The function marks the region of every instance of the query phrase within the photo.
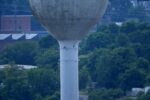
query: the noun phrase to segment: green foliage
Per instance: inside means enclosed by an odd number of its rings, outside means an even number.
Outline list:
[[[4,76],[3,80],[1,84],[3,84],[0,89],[0,96],[1,100],[32,100],[32,96],[31,95],[30,90],[27,79],[27,74],[23,69],[23,68],[13,65],[11,66],[5,66],[7,67],[3,70]]]
[[[134,19],[147,22],[148,20],[149,22],[149,17],[148,13],[145,9],[144,6],[140,5],[140,4],[136,6],[133,6],[132,2],[130,1],[132,0],[109,0],[110,2],[110,6],[108,7],[108,11],[110,14],[109,16],[113,22],[122,22],[127,20]],[[141,2],[136,1],[139,3]]]
[[[146,94],[144,93],[139,94],[137,98],[137,100],[150,100],[150,92],[149,90]]]
[[[109,44],[113,42],[113,39],[114,35],[110,33],[106,33],[99,32],[95,33],[94,33],[88,36],[87,40],[86,38],[86,43],[84,44],[82,48],[82,52],[85,52],[83,53],[88,52],[89,52],[99,48],[104,48],[108,47]]]
[[[113,26],[105,26],[98,30],[101,32],[94,33],[90,35],[83,41],[84,45],[80,45],[82,46],[83,57],[85,57],[85,61],[88,63],[82,63],[82,66],[86,66],[93,82],[97,82],[97,88],[108,88],[106,89],[115,88],[120,88],[125,91],[129,91],[134,87],[139,87],[143,88],[145,86],[150,84],[150,76],[149,72],[150,64],[150,56],[149,41],[150,43],[149,34],[149,24],[144,23],[136,21],[130,21],[132,22],[127,22],[122,25],[123,26],[119,26],[114,30],[112,31],[113,28],[109,28]],[[98,99],[92,99],[95,100],[100,100]],[[87,52],[83,52],[85,51],[89,51]]]
[[[35,63],[34,58],[37,52],[37,43],[33,42],[18,42],[20,43],[16,43],[8,46],[1,51],[0,60],[0,64],[7,64],[11,62],[16,62],[14,63],[19,64],[34,65]]]
[[[36,55],[35,60],[36,64],[40,67],[44,67],[42,66],[52,68],[56,70],[57,69],[58,69],[59,54],[58,50],[52,49],[42,49],[42,50],[38,52],[37,57]]]
[[[118,34],[118,37],[117,35],[115,42],[116,40],[116,45],[119,46],[128,46],[130,41],[128,36],[127,36],[124,34]]]
[[[125,48],[122,47],[111,50],[107,49],[100,49],[92,53],[90,57],[90,61],[87,66],[88,66],[88,68],[91,73],[93,80],[98,82],[99,87],[103,87],[112,88],[116,87],[120,84],[119,80],[120,74],[126,71],[124,70],[127,70],[129,65],[132,64],[133,60],[134,62],[136,58],[136,56],[133,50],[129,48]]]
[[[138,22],[134,21],[130,21],[125,23],[120,27],[120,31],[124,33],[127,33],[128,34],[136,31],[138,27],[137,28]]]
[[[57,92],[55,94],[51,96],[47,96],[44,100],[60,100],[60,94],[61,93]]]
[[[145,73],[140,70],[139,70],[136,68],[131,68],[133,69],[129,69],[124,72],[126,73],[123,73],[120,77],[121,83],[120,84],[121,86],[120,87],[125,90],[131,90],[131,88],[136,87],[142,87],[140,88],[144,87],[144,84],[142,83],[145,83]]]
[[[0,99],[3,100],[42,100],[48,96],[51,96],[56,95],[55,92],[55,91],[59,90],[59,81],[58,75],[55,71],[48,69],[38,68],[29,70],[25,70],[25,69],[19,66],[13,65],[9,66],[5,66],[7,67],[0,71],[4,72],[3,73],[3,77],[4,76],[1,82],[0,89]],[[54,100],[59,100],[57,99],[51,99]]]
[[[95,90],[91,92],[90,92],[89,96],[89,100],[116,100],[123,96],[124,94],[122,90],[118,89],[104,89],[106,88],[102,89]]]
[[[48,95],[52,95],[55,91],[56,90],[59,88],[58,74],[52,70],[48,69],[38,68],[40,69],[33,69],[28,72],[28,83],[29,81],[31,88],[32,86],[32,90],[30,90],[34,93],[39,94],[40,92],[40,95],[44,97],[44,96]]]
[[[141,21],[148,21],[148,17],[149,18],[147,13],[146,13],[145,9],[142,5],[140,6],[141,5],[134,7],[133,6],[131,10],[130,8],[128,13],[130,18],[135,18]]]
[[[124,93],[134,87],[139,87],[143,88],[145,86],[150,85],[150,45],[150,25],[148,24],[136,21],[129,22],[125,22],[122,26],[118,26],[114,24],[108,26],[104,26],[98,29],[98,32],[92,34],[86,37],[84,41],[81,43],[80,54],[80,63],[79,71],[80,89],[85,91],[91,88],[91,83],[97,83],[95,87],[97,89],[90,92],[89,96],[90,100],[115,100],[121,98],[124,100],[130,100],[130,98],[126,98]],[[32,42],[32,41],[16,43],[8,46],[0,51],[0,64],[10,64],[8,63],[37,65],[39,67],[35,69],[26,70],[22,68],[12,65],[0,70],[0,100],[60,100],[59,87],[59,66],[58,68],[59,60],[59,54],[58,47],[55,40],[51,37],[48,36],[43,38],[37,42]],[[143,99],[138,100],[150,100],[148,99],[144,99],[150,96],[144,94],[138,97]]]
[[[113,12],[111,14],[112,20],[119,21],[124,21],[126,17],[127,19],[129,16],[128,15],[131,8],[133,7],[130,1],[131,0],[110,0],[111,4],[110,9],[109,8],[110,12]]]
[[[91,80],[89,73],[86,67],[84,67],[80,69],[79,78],[80,85],[79,83],[80,90],[81,89],[86,89],[88,87]]]
[[[49,36],[44,37],[40,40],[39,41],[39,46],[42,48],[57,48],[58,47],[56,39],[55,39],[51,36],[47,35]]]

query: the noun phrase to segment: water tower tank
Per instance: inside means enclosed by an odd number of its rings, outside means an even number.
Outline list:
[[[79,96],[78,77],[78,45],[80,40],[85,36],[92,26],[96,24],[100,19],[103,15],[105,11],[107,6],[108,0],[29,0],[31,7],[31,9],[33,13],[40,22],[49,32],[52,36],[58,40],[60,47],[60,68],[61,88],[61,100],[79,100]]]

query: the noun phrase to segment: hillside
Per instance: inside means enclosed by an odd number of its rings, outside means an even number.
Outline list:
[[[79,67],[80,71],[80,91],[86,91],[89,96],[89,100],[116,100],[119,98],[123,98],[120,100],[130,100],[126,98],[126,95],[127,91],[131,91],[132,88],[142,88],[150,85],[150,37],[150,25],[146,23],[134,21],[130,21],[132,22],[127,22],[120,26],[113,24],[106,26],[101,26],[97,32],[89,35],[81,42],[80,47],[80,63]],[[0,51],[0,65],[9,64],[11,65],[0,71],[0,82],[2,85],[0,89],[0,100],[7,100],[11,99],[16,100],[36,100],[32,98],[41,98],[37,100],[59,100],[59,54],[58,45],[55,39],[49,36],[47,36],[36,42],[31,41],[19,42],[8,46]],[[38,68],[29,70],[21,69],[15,66],[15,64],[34,65],[38,66]],[[149,100],[148,94],[146,95],[142,94],[135,100]],[[148,98],[148,99],[140,99],[142,98]],[[95,84],[93,88],[93,83]],[[126,99],[122,99],[125,97]],[[52,98],[54,99],[47,99]]]

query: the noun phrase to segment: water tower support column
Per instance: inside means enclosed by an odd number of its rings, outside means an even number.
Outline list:
[[[79,85],[78,78],[78,49],[79,41],[76,41],[67,40],[63,41],[59,41],[60,49],[60,70],[61,86],[61,100],[79,100],[79,87],[78,83]]]

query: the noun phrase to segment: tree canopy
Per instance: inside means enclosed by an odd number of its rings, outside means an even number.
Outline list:
[[[93,33],[89,35],[81,42],[80,47],[80,54],[79,58],[80,60],[79,65],[79,69],[80,91],[88,91],[89,99],[92,100],[105,100],[113,100],[126,97],[126,91],[130,91],[134,87],[142,88],[146,86],[150,85],[150,44],[150,25],[146,23],[134,21],[123,23],[122,27],[115,24],[112,24],[107,26],[103,26],[98,29],[98,32]],[[4,69],[0,69],[0,99],[3,100],[59,100],[60,93],[59,80],[59,54],[58,45],[54,39],[49,36],[47,36],[36,42],[30,41],[27,42],[25,41],[9,45],[4,48],[0,50],[0,64],[11,64]],[[17,67],[16,64],[34,65],[38,68],[28,70],[21,67]],[[147,98],[149,94],[139,96],[139,98]]]

